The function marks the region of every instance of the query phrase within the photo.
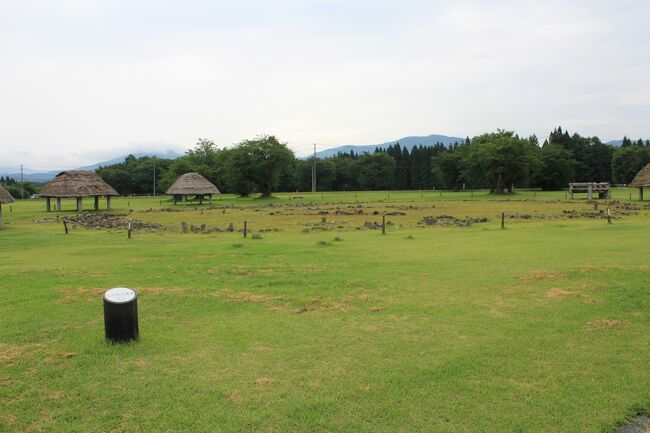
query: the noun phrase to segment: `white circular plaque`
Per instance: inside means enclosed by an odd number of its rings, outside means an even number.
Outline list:
[[[128,288],[121,288],[113,288],[106,291],[104,295],[104,299],[109,302],[118,304],[130,302],[136,298],[136,293],[132,290]]]

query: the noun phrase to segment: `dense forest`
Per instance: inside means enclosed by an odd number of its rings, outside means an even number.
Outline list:
[[[397,144],[369,153],[343,153],[324,159],[316,159],[317,191],[440,189],[487,188],[498,193],[511,191],[513,187],[526,188],[559,189],[567,187],[569,182],[582,181],[611,182],[615,184],[628,184],[637,172],[650,161],[650,141],[632,141],[625,136],[620,147],[604,143],[597,137],[584,137],[576,133],[572,134],[558,126],[542,144],[535,136],[523,138],[513,132],[500,130],[482,135],[448,146],[439,143],[432,146],[418,146],[408,149]],[[225,192],[246,195],[257,191],[267,195],[274,191],[310,191],[313,159],[299,159],[282,143],[273,136],[263,136],[252,140],[246,140],[231,148],[219,148],[212,140],[202,139],[183,156],[175,160],[155,159],[155,175],[157,192],[164,192],[178,176],[191,171],[199,172]],[[153,193],[154,157],[137,158],[130,156],[123,163],[97,169],[98,174],[122,194],[149,194]]]
[[[122,163],[99,168],[96,172],[122,195],[153,194],[154,180],[157,194],[164,193],[177,177],[188,172],[198,172],[216,185],[222,192],[246,195],[253,193],[268,195],[276,191],[311,191],[312,165],[316,164],[317,191],[374,190],[404,190],[488,188],[495,193],[511,192],[514,187],[553,190],[566,188],[569,182],[597,181],[618,184],[628,184],[638,171],[650,162],[650,141],[623,139],[620,147],[604,143],[597,137],[584,137],[576,133],[572,134],[558,126],[542,144],[535,136],[523,138],[513,132],[501,130],[484,134],[447,147],[440,143],[430,146],[401,147],[399,142],[384,149],[375,149],[373,153],[342,153],[323,159],[300,159],[283,143],[273,136],[261,136],[251,140],[245,140],[233,147],[221,148],[209,139],[200,139],[194,147],[175,160],[130,156]],[[0,179],[15,197],[20,197],[20,185],[12,179]],[[25,184],[25,197],[34,192],[34,185]]]

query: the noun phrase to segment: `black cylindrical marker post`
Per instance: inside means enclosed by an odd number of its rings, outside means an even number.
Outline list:
[[[105,330],[105,335],[106,339],[112,342],[121,342],[135,340],[139,338],[138,318],[137,307],[137,296],[136,292],[128,288],[114,288],[105,292],[103,299]]]

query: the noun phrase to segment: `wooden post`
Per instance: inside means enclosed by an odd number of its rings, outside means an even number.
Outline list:
[[[610,208],[607,208],[607,216],[608,224],[612,224],[611,219],[611,215]]]
[[[245,239],[247,236],[247,221],[244,221],[244,224],[243,235]]]
[[[51,212],[51,199],[50,197],[46,197],[46,210],[47,212]]]
[[[595,202],[594,205],[594,210],[598,210],[598,202]]]
[[[61,198],[59,197],[57,197],[56,202],[56,210],[57,212],[61,212]]]
[[[201,194],[199,194],[199,205],[202,205],[203,203],[203,195]]]
[[[589,183],[588,188],[588,200],[592,200],[593,198],[593,184],[591,183]]]
[[[82,210],[82,197],[78,197],[76,198],[77,204],[77,212],[81,212]]]
[[[64,232],[67,236],[68,232],[68,229],[66,220],[64,218],[63,222],[64,228]]]
[[[208,196],[209,202],[210,207],[212,204],[212,194],[209,194]]]
[[[129,221],[128,224],[128,239],[131,239],[132,228],[131,225],[131,221]]]
[[[182,202],[184,207],[186,203],[186,201],[187,196],[186,195],[182,195]]]
[[[94,210],[97,211],[99,210],[99,196],[95,196],[94,199]]]
[[[382,215],[382,234],[385,235],[385,215]]]
[[[643,201],[644,200],[643,193],[643,187],[639,187],[639,201]]]
[[[505,227],[505,214],[506,213],[502,212],[501,219],[501,229],[504,229]]]
[[[110,195],[106,197],[107,203],[107,210],[111,210],[111,199],[112,197]]]
[[[2,213],[2,204],[0,201],[0,228],[1,230],[3,226]]]

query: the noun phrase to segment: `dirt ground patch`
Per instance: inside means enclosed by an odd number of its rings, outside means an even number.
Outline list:
[[[609,319],[602,319],[588,322],[587,327],[588,330],[601,330],[621,327],[625,323],[621,320]]]
[[[579,296],[581,292],[577,291],[574,291],[564,290],[560,288],[552,288],[549,292],[548,290],[546,297],[550,299],[560,299],[573,296]]]
[[[559,272],[552,271],[546,270],[537,270],[525,275],[518,278],[524,281],[547,280],[557,280],[563,278],[566,274]]]

